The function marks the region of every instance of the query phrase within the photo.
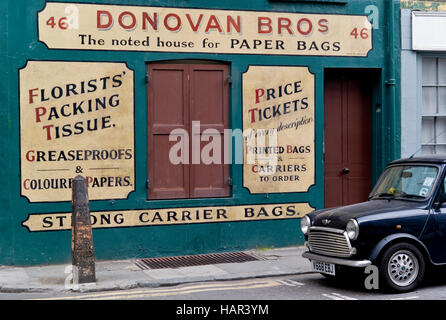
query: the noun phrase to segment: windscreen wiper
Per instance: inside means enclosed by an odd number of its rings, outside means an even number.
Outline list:
[[[391,193],[383,192],[385,193],[380,193],[372,197],[375,198],[382,198],[380,197],[393,198],[391,199],[395,198],[395,194]]]
[[[404,193],[400,195],[397,196],[399,197],[406,198],[410,198],[423,199],[426,197],[414,194],[410,194]]]

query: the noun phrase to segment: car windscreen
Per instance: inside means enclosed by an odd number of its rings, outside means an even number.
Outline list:
[[[386,168],[370,196],[371,199],[384,198],[401,198],[419,200],[424,200],[429,197],[433,189],[439,170],[436,166],[420,165],[397,165]]]

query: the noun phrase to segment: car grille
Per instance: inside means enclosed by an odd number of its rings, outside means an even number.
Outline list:
[[[330,256],[343,257],[349,257],[352,255],[351,250],[351,246],[348,238],[346,234],[341,230],[325,228],[316,228],[314,227],[309,229],[308,242],[311,252],[317,253]]]

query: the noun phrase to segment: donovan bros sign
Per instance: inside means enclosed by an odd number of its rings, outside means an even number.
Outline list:
[[[121,50],[171,52],[195,52],[218,53],[257,54],[308,55],[325,56],[366,56],[372,48],[372,27],[366,16],[350,15],[283,13],[275,12],[187,9],[163,7],[150,7],[62,3],[50,3],[39,13],[39,39],[52,49]]]

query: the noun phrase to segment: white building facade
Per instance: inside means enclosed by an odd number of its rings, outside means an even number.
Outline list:
[[[434,11],[423,11],[404,9],[401,12],[402,47],[401,62],[401,115],[402,119],[401,138],[401,157],[408,157],[413,155],[446,153],[446,26],[446,12]]]

